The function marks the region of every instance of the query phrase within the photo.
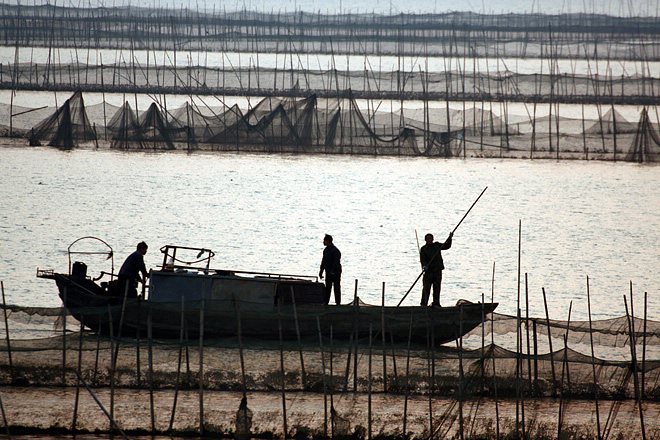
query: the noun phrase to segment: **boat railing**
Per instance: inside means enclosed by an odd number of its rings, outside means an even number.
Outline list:
[[[161,270],[192,269],[203,270],[207,272],[210,270],[210,260],[214,257],[215,253],[211,249],[171,245],[166,245],[160,248],[161,253],[163,253],[163,260]],[[196,256],[191,260],[185,260],[180,256],[176,255],[182,251],[188,253],[193,252],[197,252]]]
[[[211,249],[171,245],[165,245],[160,250],[163,254],[162,271],[177,272],[200,272],[207,274],[237,276],[249,276],[257,278],[265,278],[283,280],[295,280],[318,281],[318,276],[251,271],[233,270],[214,268],[210,268],[210,260],[216,255]],[[183,253],[194,256],[191,260],[184,259],[181,255]]]

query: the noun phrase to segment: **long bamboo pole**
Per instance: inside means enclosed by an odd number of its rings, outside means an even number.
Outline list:
[[[586,279],[587,287],[587,292],[589,323],[589,328],[591,351],[591,359],[594,390],[594,397],[596,416],[597,432],[597,436],[598,440],[602,439],[600,420],[598,384],[596,370],[595,361],[594,344],[593,337],[592,318],[590,298],[590,293],[589,278],[588,275]]]
[[[181,369],[183,354],[184,333],[185,321],[185,297],[182,295],[181,300],[180,327],[179,338],[179,345],[177,367],[175,389],[173,401],[172,408],[168,430],[172,432],[175,416],[176,410],[181,379]]]
[[[205,299],[202,297],[200,310],[199,323],[199,372],[198,376],[199,386],[199,427],[200,435],[204,436],[205,432],[204,401],[204,350],[205,310]]]
[[[328,423],[327,425],[328,417],[327,391],[325,360],[322,337],[322,335],[319,316],[317,314],[316,318],[319,341],[319,348],[321,359],[323,392],[324,410],[324,423],[323,421],[324,438],[328,439]]]
[[[407,347],[406,361],[405,384],[404,408],[403,411],[403,421],[402,434],[404,437],[407,436],[407,424],[408,402],[409,397],[410,393],[410,360],[411,342],[412,334],[413,314],[411,310],[410,318]]]
[[[149,383],[150,414],[151,430],[152,434],[156,432],[155,418],[154,391],[154,379],[153,356],[153,316],[152,305],[149,303],[147,314],[147,328],[148,350],[148,361]]]
[[[556,378],[553,349],[552,342],[551,329],[548,311],[546,292],[544,286],[542,289],[544,304],[546,320],[547,332],[548,336],[549,352],[551,364],[552,383],[553,395],[554,398],[557,395]]]
[[[496,439],[499,440],[500,436],[499,406],[498,394],[497,379],[496,365],[495,358],[496,360],[494,349],[495,351],[494,332],[494,320],[491,320],[491,360],[493,368],[493,384],[495,405],[496,425]],[[495,262],[493,262],[493,266],[491,284],[491,302],[494,302],[494,298],[495,268]]]
[[[284,357],[283,348],[282,320],[281,310],[281,306],[279,300],[277,304],[278,318],[278,331],[279,341],[280,363],[280,374],[281,378],[280,382],[281,390],[282,405],[283,429],[283,439],[286,439],[288,431],[287,420],[286,400],[285,379]]]
[[[10,376],[13,383],[15,380],[15,376],[12,359],[12,355],[10,333],[8,322],[8,318],[6,301],[5,294],[4,285],[2,281],[0,281],[0,290],[2,294],[3,313],[4,317],[5,333],[7,348],[9,366]]]
[[[450,235],[453,235],[458,228],[473,208],[485,192],[488,187],[485,187],[477,198],[472,204],[458,223],[451,232]],[[412,290],[422,276],[426,270],[422,270],[408,290],[404,295],[397,305],[398,308]],[[439,251],[430,259],[432,260],[436,258],[439,252]]]
[[[113,417],[111,412],[108,412],[101,402],[93,391],[80,375],[77,379],[83,384],[93,399],[109,420],[113,431],[117,431],[124,439],[128,440],[129,438],[121,429],[116,422]]]
[[[301,383],[303,390],[306,388],[306,376],[304,360],[301,338],[299,323],[295,298],[294,289],[292,285],[290,290],[293,310],[294,316],[294,322],[298,346],[299,355],[301,368]]]
[[[77,375],[77,377],[81,377],[82,359],[83,334],[84,332],[84,316],[81,316],[80,323],[80,328],[78,350]],[[76,380],[76,389],[74,403],[74,408],[71,429],[75,433],[77,429],[77,420],[79,403],[80,391],[80,380]]]
[[[383,392],[387,394],[387,353],[386,340],[385,317],[385,282],[382,282],[382,291],[381,314],[381,327],[382,345],[383,379]]]

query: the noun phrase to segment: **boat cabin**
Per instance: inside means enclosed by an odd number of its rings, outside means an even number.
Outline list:
[[[201,301],[224,302],[239,301],[241,309],[262,310],[271,310],[278,304],[320,304],[324,304],[324,286],[314,277],[308,276],[212,269],[209,264],[214,254],[210,249],[194,248],[169,245],[160,248],[164,255],[162,268],[150,271],[148,300],[157,303],[181,303],[182,297],[186,301]],[[194,252],[198,256],[191,262],[180,257],[183,252],[189,253]]]

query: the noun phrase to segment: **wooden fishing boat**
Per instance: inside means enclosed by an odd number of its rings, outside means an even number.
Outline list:
[[[81,262],[70,262],[74,253],[69,246],[69,273],[58,273],[52,270],[37,270],[37,277],[55,280],[64,305],[70,314],[94,332],[124,336],[151,335],[156,338],[178,338],[185,332],[188,338],[215,338],[240,335],[257,339],[278,339],[293,340],[298,339],[318,342],[319,335],[339,341],[379,335],[384,331],[388,341],[404,343],[410,339],[415,344],[441,344],[457,339],[482,323],[485,317],[496,308],[497,303],[471,303],[464,301],[449,307],[393,306],[374,306],[363,303],[357,297],[351,304],[325,305],[323,287],[316,277],[308,276],[212,269],[210,263],[214,253],[210,250],[169,245],[162,248],[163,260],[161,267],[150,271],[149,284],[137,298],[129,298],[115,286],[114,263],[112,272],[101,272],[100,278],[92,279],[87,275],[87,266]],[[197,260],[190,262],[179,258],[182,252],[197,252]],[[107,274],[109,281],[99,282]],[[113,256],[111,248],[107,255]],[[100,240],[93,237],[82,238]]]

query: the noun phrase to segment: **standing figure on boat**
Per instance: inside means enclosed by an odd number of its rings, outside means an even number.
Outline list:
[[[325,247],[319,273],[319,278],[322,279],[324,270],[326,275],[325,286],[325,303],[328,304],[330,300],[331,289],[334,288],[335,302],[338,306],[341,302],[341,285],[340,287],[342,269],[341,262],[341,252],[333,243],[333,236],[326,234],[323,241]]]
[[[425,245],[420,248],[420,261],[424,272],[423,279],[423,284],[421,306],[427,306],[430,292],[432,286],[433,292],[433,299],[432,306],[440,307],[440,297],[442,277],[442,273],[444,266],[441,251],[451,248],[453,232],[451,232],[444,243],[434,242],[434,236],[429,233],[425,235]]]
[[[120,269],[118,275],[118,284],[120,289],[120,293],[123,297],[126,291],[129,298],[137,298],[137,283],[140,282],[145,284],[148,276],[144,261],[144,255],[147,253],[148,245],[143,241],[138,243],[136,251],[127,257]]]

